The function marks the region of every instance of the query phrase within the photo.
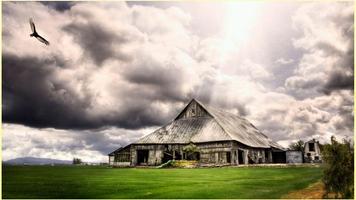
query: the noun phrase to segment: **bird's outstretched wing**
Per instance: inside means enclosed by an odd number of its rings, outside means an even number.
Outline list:
[[[29,20],[29,21],[32,32],[36,32],[35,25],[31,17]]]
[[[47,41],[47,40],[42,37],[38,35],[36,38],[40,41],[47,45],[51,44]]]

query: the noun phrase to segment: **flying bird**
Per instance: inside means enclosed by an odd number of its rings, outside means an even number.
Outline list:
[[[37,33],[36,30],[35,25],[31,17],[29,20],[29,21],[31,29],[33,33],[29,35],[32,37],[35,37],[36,38],[41,42],[47,45],[49,45],[49,42]]]

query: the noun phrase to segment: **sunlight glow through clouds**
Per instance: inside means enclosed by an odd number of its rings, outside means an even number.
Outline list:
[[[223,33],[224,42],[222,46],[223,52],[227,53],[228,52],[236,48],[240,45],[247,40],[252,28],[257,21],[260,10],[263,4],[254,2],[227,2],[225,5],[227,10],[226,17],[223,29]]]

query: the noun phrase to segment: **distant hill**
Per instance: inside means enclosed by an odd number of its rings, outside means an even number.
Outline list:
[[[20,157],[22,158],[17,158],[8,160],[3,162],[4,164],[19,165],[48,165],[52,164],[61,165],[67,165],[72,164],[72,161],[70,160],[61,160],[44,158],[28,157]]]

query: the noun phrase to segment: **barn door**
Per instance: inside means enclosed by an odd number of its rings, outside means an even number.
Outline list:
[[[141,164],[147,165],[148,161],[149,154],[149,150],[137,150],[137,164],[139,165],[143,165]]]
[[[243,150],[240,150],[239,148],[238,153],[238,164],[244,164],[244,154]]]

